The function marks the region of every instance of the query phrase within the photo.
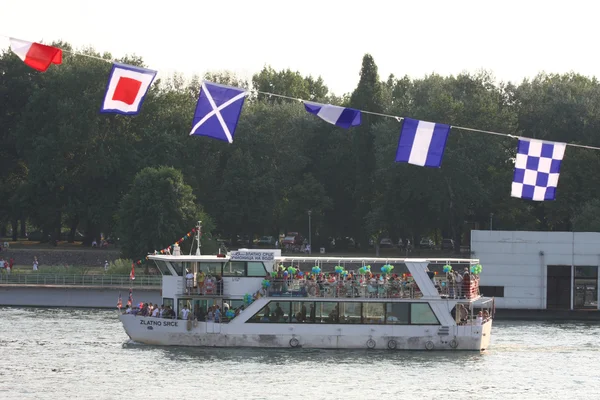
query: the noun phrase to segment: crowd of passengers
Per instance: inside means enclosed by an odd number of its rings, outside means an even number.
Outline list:
[[[409,274],[374,274],[370,272],[364,275],[349,271],[344,277],[337,273],[332,273],[304,274],[298,266],[295,274],[291,275],[283,267],[279,267],[275,276],[268,274],[265,278],[271,282],[270,288],[264,292],[287,292],[296,283],[305,296],[318,296],[328,289],[335,288],[337,296],[361,297],[360,289],[366,289],[366,297],[401,297],[403,292],[408,291],[419,292],[419,287]],[[471,298],[476,296],[478,291],[479,276],[470,272],[466,266],[462,272],[454,270],[439,277],[427,268],[427,272],[438,292],[445,297],[456,298]]]
[[[191,270],[186,270],[186,288],[187,294],[192,294],[195,292],[199,295],[221,295],[223,292],[223,280],[220,274],[216,274],[206,273],[203,271],[198,272],[195,277]]]
[[[222,322],[231,319],[240,314],[244,311],[245,307],[244,305],[231,309],[228,303],[224,302],[222,309],[220,305],[213,305],[206,308],[195,305],[192,313],[186,304],[183,307],[178,316],[170,305],[161,305],[149,303],[141,303],[136,309],[129,304],[123,313],[139,316],[160,318],[189,320]],[[227,317],[229,310],[234,311],[232,316],[230,312]]]

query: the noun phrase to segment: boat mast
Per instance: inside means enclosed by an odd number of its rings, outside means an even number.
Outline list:
[[[201,255],[201,240],[200,242],[201,236],[201,221],[198,221],[198,223],[196,227],[196,236],[197,244],[196,255]]]

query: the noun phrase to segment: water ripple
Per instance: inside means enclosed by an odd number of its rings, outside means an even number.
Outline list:
[[[0,308],[3,326],[0,341],[0,399],[36,399],[42,397],[47,400],[70,398],[87,399],[157,399],[183,397],[210,399],[341,399],[402,398],[437,399],[441,398],[476,399],[498,398],[507,399],[597,399],[595,386],[600,377],[597,366],[600,347],[597,343],[600,328],[597,324],[574,322],[497,322],[494,327],[492,347],[484,354],[462,352],[448,353],[313,350],[305,349],[240,349],[184,348],[147,346],[130,341],[124,332],[114,311],[25,308]]]

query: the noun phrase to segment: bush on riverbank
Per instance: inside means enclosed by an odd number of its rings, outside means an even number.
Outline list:
[[[105,274],[112,275],[129,275],[131,271],[131,266],[133,261],[129,259],[117,259],[109,264],[109,267]],[[160,273],[154,268],[149,268],[149,264],[144,264],[140,265],[135,265],[135,275],[156,275]]]

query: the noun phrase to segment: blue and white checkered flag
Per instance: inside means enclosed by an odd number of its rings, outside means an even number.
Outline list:
[[[560,170],[561,162],[564,156],[566,147],[566,143],[553,142],[524,138],[519,138],[513,179],[511,197],[523,198],[536,201],[555,200],[556,192]]]

